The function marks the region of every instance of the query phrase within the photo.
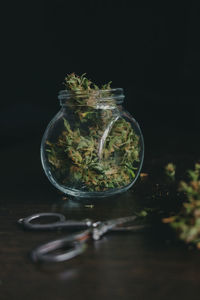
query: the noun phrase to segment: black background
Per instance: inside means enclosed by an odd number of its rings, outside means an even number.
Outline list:
[[[155,150],[157,145],[162,145],[163,150],[169,143],[169,139],[172,135],[176,143],[172,145],[170,151],[179,146],[181,151],[182,147],[188,144],[186,140],[199,130],[199,100],[200,94],[199,83],[200,77],[199,10],[195,7],[181,6],[148,5],[142,1],[139,5],[133,1],[124,0],[120,1],[71,1],[58,0],[54,1],[45,1],[9,2],[6,11],[6,20],[3,27],[5,39],[4,45],[5,51],[3,59],[6,63],[4,76],[6,80],[3,89],[4,93],[0,115],[1,141],[4,147],[34,139],[40,140],[47,124],[59,109],[59,104],[57,98],[58,91],[63,88],[62,83],[66,74],[73,72],[80,74],[86,72],[89,78],[99,84],[112,80],[112,87],[124,87],[126,97],[124,105],[138,121],[144,134],[147,152],[152,146]],[[198,149],[198,138],[194,141]]]

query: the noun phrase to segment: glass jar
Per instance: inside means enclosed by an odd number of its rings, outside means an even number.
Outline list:
[[[139,175],[142,166],[144,154],[144,148],[143,137],[139,126],[135,119],[121,106],[124,98],[123,89],[117,88],[106,90],[94,90],[83,93],[64,90],[60,92],[58,97],[60,101],[61,109],[51,121],[47,127],[42,140],[41,147],[41,157],[42,165],[47,176],[51,183],[63,193],[77,197],[90,198],[95,197],[106,197],[126,191],[134,184]]]

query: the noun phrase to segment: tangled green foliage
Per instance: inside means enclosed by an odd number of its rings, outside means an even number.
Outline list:
[[[83,92],[88,94],[89,92],[93,92],[92,93],[101,89],[102,90],[108,90],[112,88],[110,86],[112,82],[110,80],[110,82],[99,87],[86,77],[85,78],[86,73],[85,73],[80,76],[78,76],[74,73],[68,74],[65,78],[64,84],[67,90],[77,93],[83,93]]]
[[[179,238],[186,243],[190,243],[196,245],[197,248],[200,249],[200,164],[196,163],[194,170],[189,170],[188,172],[189,178],[189,182],[181,181],[179,184],[179,191],[182,192],[185,198],[182,205],[181,211],[177,215],[162,219],[164,223],[169,223],[171,227],[175,230]]]

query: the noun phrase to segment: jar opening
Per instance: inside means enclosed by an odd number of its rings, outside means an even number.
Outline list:
[[[81,91],[77,91],[61,90],[58,95],[58,97],[61,106],[66,105],[67,105],[68,101],[69,100],[73,99],[77,100],[75,105],[90,105],[87,103],[90,103],[89,100],[93,100],[96,104],[100,104],[105,103],[109,106],[109,103],[121,104],[122,103],[124,98],[123,89],[121,88],[112,88],[114,89],[103,90],[99,90]]]

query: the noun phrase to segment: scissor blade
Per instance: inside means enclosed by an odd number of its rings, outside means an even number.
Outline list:
[[[147,229],[152,227],[151,226],[150,224],[139,224],[141,225],[137,224],[139,225],[123,226],[118,226],[114,227],[111,229],[109,230],[112,232],[142,232]]]
[[[93,239],[96,240],[100,239],[102,235],[106,233],[107,231],[111,230],[116,227],[120,225],[122,225],[129,222],[132,222],[138,217],[134,215],[131,216],[123,217],[115,219],[107,220],[109,221],[93,223],[93,228],[94,226],[93,233]]]
[[[126,223],[135,221],[138,217],[135,215],[130,216],[122,217],[118,218],[109,220],[104,223],[107,223],[108,226],[111,226],[111,228],[116,227],[116,226],[126,224]]]

